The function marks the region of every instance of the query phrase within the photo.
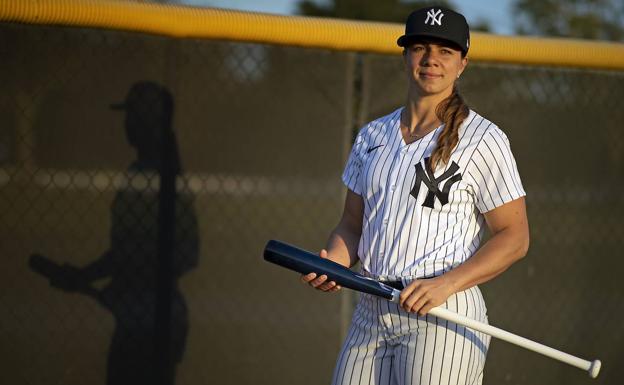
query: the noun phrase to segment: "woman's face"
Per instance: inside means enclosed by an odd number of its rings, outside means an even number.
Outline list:
[[[431,39],[425,39],[417,41],[406,47],[403,53],[405,63],[410,87],[415,87],[415,90],[422,96],[429,95],[442,94],[446,95],[451,93],[455,81],[465,68],[468,61],[467,57],[462,57],[462,52],[451,44],[447,43],[443,40]]]

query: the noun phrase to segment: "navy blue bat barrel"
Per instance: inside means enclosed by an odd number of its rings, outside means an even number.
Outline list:
[[[328,277],[328,281],[333,281],[342,286],[358,291],[382,297],[391,300],[393,297],[393,289],[379,282],[363,276],[354,272],[343,266],[330,260],[324,259],[315,254],[288,244],[275,240],[270,240],[265,247],[264,254],[264,260],[298,272],[302,274],[317,273],[318,276],[325,275]]]

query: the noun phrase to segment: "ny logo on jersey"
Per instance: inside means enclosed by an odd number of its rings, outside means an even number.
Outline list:
[[[444,15],[441,10],[442,9],[438,9],[436,12],[432,7],[427,13],[427,17],[425,21],[425,24],[429,23],[430,19],[431,21],[430,25],[432,26],[436,24],[441,26],[441,22]]]
[[[415,165],[416,171],[416,178],[415,183],[410,193],[417,200],[421,185],[423,182],[428,189],[426,197],[422,205],[424,207],[434,208],[434,203],[436,196],[442,205],[442,206],[448,203],[449,192],[452,185],[462,179],[462,175],[459,173],[455,174],[460,167],[453,161],[448,169],[441,175],[437,178],[435,178],[433,173],[430,169],[429,164],[429,158],[425,158],[424,161],[425,167],[423,167],[421,162]],[[439,186],[439,184],[446,180],[441,191]]]

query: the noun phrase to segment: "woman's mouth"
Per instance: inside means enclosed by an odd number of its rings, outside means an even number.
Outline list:
[[[421,78],[428,79],[435,79],[440,78],[443,76],[441,75],[429,72],[420,72],[419,74]]]

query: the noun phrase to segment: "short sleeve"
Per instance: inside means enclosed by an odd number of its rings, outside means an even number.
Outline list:
[[[362,195],[361,182],[361,178],[363,163],[361,158],[360,151],[362,144],[362,140],[361,135],[358,135],[349,156],[342,176],[342,180],[346,187],[359,195]]]
[[[508,138],[500,129],[495,127],[486,133],[478,145],[467,168],[467,172],[474,183],[474,189],[476,197],[476,205],[480,212],[484,213],[526,195],[521,182],[515,159],[512,152]]]

